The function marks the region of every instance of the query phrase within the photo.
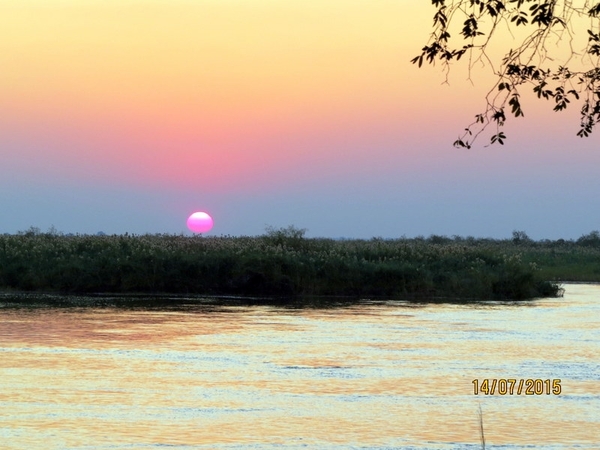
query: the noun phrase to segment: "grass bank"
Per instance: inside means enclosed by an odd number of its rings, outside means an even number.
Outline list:
[[[0,235],[0,289],[78,293],[103,292],[126,293],[183,293],[209,295],[293,296],[297,295],[408,298],[498,299],[524,299],[557,294],[560,281],[600,281],[600,236],[594,232],[576,241],[533,241],[521,232],[515,232],[512,239],[502,240],[436,236],[407,239],[338,240],[319,238],[305,238],[303,229],[289,228],[276,230],[271,229],[261,236],[188,237],[180,235],[64,235],[54,232],[43,233],[33,229],[13,235]]]

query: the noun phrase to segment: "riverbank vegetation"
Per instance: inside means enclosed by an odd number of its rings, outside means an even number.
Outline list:
[[[600,234],[593,232],[575,241],[533,241],[523,232],[514,232],[512,238],[503,240],[437,236],[398,239],[342,240],[305,237],[304,230],[290,227],[283,229],[268,229],[263,236],[217,237],[170,235],[65,235],[53,231],[45,233],[33,229],[13,235],[0,235],[0,289],[73,293],[181,293],[207,295],[296,296],[353,296],[357,297],[483,299],[521,299],[558,295],[561,281],[600,281]]]

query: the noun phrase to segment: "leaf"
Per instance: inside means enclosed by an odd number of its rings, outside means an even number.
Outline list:
[[[583,128],[577,132],[577,136],[582,137],[580,138],[587,137],[589,136],[588,132],[584,129]]]
[[[411,63],[416,64],[414,63],[418,63],[418,65],[419,69],[422,65],[423,61],[423,54],[420,55],[416,57],[411,60]]]
[[[505,133],[501,132],[497,134],[492,136],[491,140],[491,144],[499,143],[500,145],[504,145],[504,139],[506,139]]]
[[[588,15],[591,17],[597,17],[600,13],[600,3],[598,3],[588,11]]]
[[[515,117],[524,116],[523,111],[522,111],[518,97],[518,94],[514,94],[511,98],[508,103],[511,107],[511,111]]]
[[[468,142],[464,142],[463,140],[459,138],[452,144],[456,147],[464,148],[469,149],[471,148],[471,146]]]
[[[434,26],[438,24],[438,22],[443,29],[447,26],[447,18],[444,12],[445,8],[446,7],[441,7],[438,11],[434,16]]]
[[[497,122],[501,125],[504,124],[504,123],[506,119],[505,114],[503,109],[502,108],[498,110],[494,112],[491,119]]]

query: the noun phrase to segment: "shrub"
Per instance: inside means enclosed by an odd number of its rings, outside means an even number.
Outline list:
[[[591,239],[565,242],[551,241],[524,246],[522,235],[520,241],[447,237],[356,240],[337,240],[305,237],[305,230],[291,226],[277,230],[269,228],[263,236],[188,237],[181,235],[62,235],[56,232],[42,233],[34,229],[14,235],[0,235],[0,287],[24,290],[45,290],[67,292],[120,292],[189,293],[209,295],[267,295],[286,296],[303,295],[384,296],[390,298],[526,298],[551,295],[557,292],[556,273],[568,273],[569,267],[586,277],[600,277],[599,248],[588,244]]]

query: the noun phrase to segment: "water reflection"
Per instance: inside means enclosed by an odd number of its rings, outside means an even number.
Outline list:
[[[180,302],[143,308],[130,303],[125,307],[110,306],[113,298],[98,307],[41,307],[0,309],[0,440],[5,448],[151,448],[169,446],[185,448],[479,448],[478,405],[482,405],[488,448],[583,448],[595,448],[600,440],[600,373],[597,356],[600,352],[597,330],[600,324],[599,286],[570,285],[563,299],[548,299],[516,304],[420,304],[374,301],[327,309],[238,304],[220,305],[210,301]],[[561,379],[563,391],[560,396],[474,396],[472,380],[519,378]]]

